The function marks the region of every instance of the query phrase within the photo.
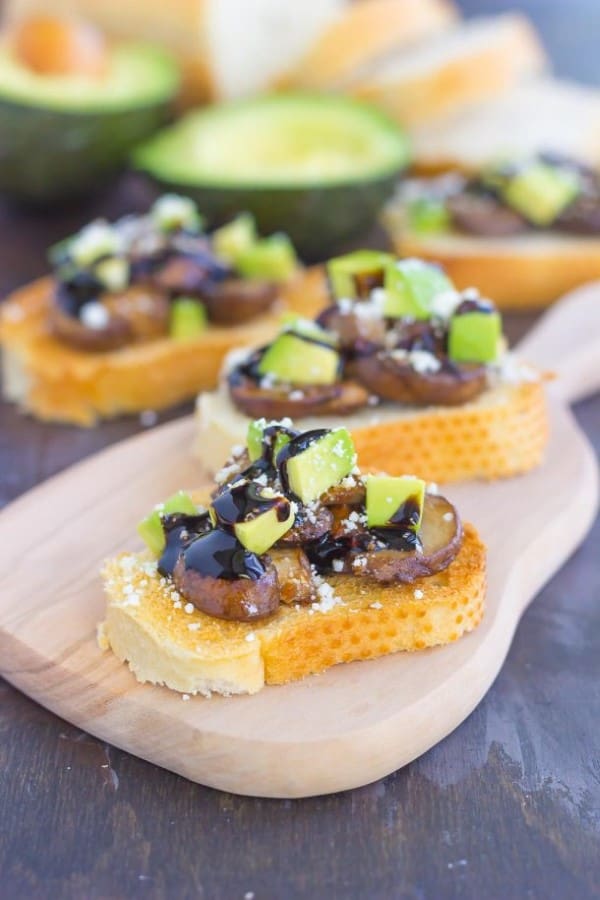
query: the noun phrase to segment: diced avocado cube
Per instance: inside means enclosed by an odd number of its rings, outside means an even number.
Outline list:
[[[350,474],[356,463],[356,453],[352,437],[346,428],[339,428],[330,431],[310,442],[306,449],[294,456],[289,457],[285,462],[285,472],[290,490],[305,503],[313,502],[326,491]]]
[[[448,340],[448,354],[450,359],[456,362],[490,363],[494,361],[498,355],[502,332],[501,315],[495,311],[490,313],[474,311],[455,315],[450,320]]]
[[[503,190],[504,200],[514,209],[535,225],[542,227],[550,225],[567,206],[573,201],[580,191],[579,179],[574,172],[540,162],[529,166],[509,180]]]
[[[176,340],[187,340],[192,339],[203,333],[207,326],[207,314],[204,304],[195,299],[182,297],[174,301],[171,306],[170,315],[169,331],[170,337]]]
[[[289,279],[297,269],[298,263],[295,250],[289,238],[284,234],[275,234],[270,237],[258,240],[249,247],[241,251],[236,260],[235,266],[243,277],[269,280],[274,281],[283,281]]]
[[[129,263],[125,258],[115,256],[100,261],[94,268],[94,273],[108,291],[113,292],[121,291],[125,289],[129,281],[130,269]]]
[[[242,545],[248,550],[259,555],[264,553],[268,550],[293,526],[295,518],[295,503],[289,503],[289,514],[282,522],[279,518],[280,510],[276,506],[248,520],[234,524],[234,533]]]
[[[435,296],[441,293],[454,290],[454,284],[437,265],[417,259],[405,259],[388,266],[386,271],[384,287],[385,288],[384,315],[391,317],[409,317],[417,319],[428,319],[431,315],[431,304]]]
[[[410,230],[420,235],[438,234],[448,230],[451,224],[451,218],[443,201],[435,198],[422,197],[409,204],[407,208],[408,222]]]
[[[333,346],[337,346],[338,342],[338,337],[334,333],[327,330],[318,325],[314,320],[308,319],[297,314],[288,314],[287,322],[284,323],[284,331],[294,333],[306,338]]]
[[[105,220],[97,220],[87,225],[71,238],[68,247],[69,256],[79,267],[87,267],[102,257],[116,254],[120,251],[121,240],[117,230]]]
[[[265,352],[258,366],[258,371],[261,376],[267,375],[276,381],[299,385],[306,384],[333,384],[337,380],[340,364],[340,357],[335,349],[310,341],[291,333],[284,332],[275,339]]]
[[[372,288],[381,286],[383,282],[385,269],[395,259],[391,254],[376,250],[362,249],[330,260],[327,264],[327,273],[332,294],[335,299],[349,298],[350,299],[367,298]]]
[[[165,547],[165,538],[160,516],[177,512],[189,515],[196,515],[198,510],[190,496],[185,491],[179,491],[170,497],[163,503],[158,506],[138,524],[137,529],[139,535],[154,555],[159,556]]]
[[[212,241],[214,250],[217,255],[230,264],[235,266],[240,256],[254,246],[257,241],[257,236],[254,218],[250,213],[242,213],[225,225],[215,230],[212,235]]]
[[[266,418],[250,421],[248,428],[247,435],[247,444],[250,461],[253,462],[260,458],[263,453],[263,436],[265,427],[269,425],[276,425],[276,423],[267,422]],[[276,459],[277,455],[280,451],[290,440],[290,436],[283,431],[277,433],[273,442],[272,458]]]
[[[413,476],[392,477],[381,475],[368,475],[366,482],[366,503],[367,523],[369,527],[382,527],[398,524],[406,524],[416,532],[420,527],[425,495],[425,481]]]
[[[151,209],[151,216],[157,227],[165,233],[182,229],[193,232],[198,232],[202,229],[204,222],[203,218],[199,213],[195,202],[190,198],[174,194],[165,194],[156,200]]]

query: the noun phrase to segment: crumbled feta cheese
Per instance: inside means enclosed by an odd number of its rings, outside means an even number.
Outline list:
[[[453,512],[449,511],[445,513],[444,513],[442,517],[443,521],[451,521],[455,518]]]
[[[191,631],[198,631],[201,627],[201,623],[191,623],[186,627]]]
[[[80,309],[79,316],[80,320],[85,327],[94,330],[101,330],[107,326],[110,318],[107,308],[99,302],[95,301],[91,301],[82,305]]]
[[[423,599],[424,593],[423,595],[423,591],[419,589],[415,589],[414,592],[414,598],[418,600]]]
[[[438,495],[439,493],[439,488],[438,484],[434,482],[430,482],[427,486],[427,493],[431,494],[432,495]]]
[[[191,603],[189,602],[185,604],[184,608],[184,612],[187,614],[192,614],[194,611],[195,606]]]
[[[248,642],[252,642],[256,640],[256,636],[255,636],[254,632],[251,632],[246,635],[245,640]]]
[[[189,694],[185,693],[181,696],[182,701],[188,701],[191,699]]]
[[[304,392],[298,389],[295,389],[289,393],[289,399],[292,401],[298,401],[304,399]]]
[[[333,571],[337,572],[339,573],[343,571],[344,567],[344,561],[341,559],[333,559],[332,561],[332,565]]]
[[[371,604],[370,603],[370,608],[375,609],[382,609],[383,607],[381,603],[377,601]]]

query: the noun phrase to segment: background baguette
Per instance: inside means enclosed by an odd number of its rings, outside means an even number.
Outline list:
[[[76,15],[99,25],[108,35],[118,38],[145,40],[162,44],[175,55],[183,69],[185,98],[187,102],[232,98],[264,90],[301,57],[329,23],[347,4],[347,0],[303,0],[296,2],[276,0],[147,0],[19,0],[5,0],[4,17],[9,23],[33,11],[40,11]]]
[[[166,338],[105,353],[80,352],[61,343],[46,332],[46,319],[51,289],[51,279],[41,279],[15,292],[0,308],[0,342],[2,346],[3,388],[5,397],[42,420],[66,422],[91,427],[98,419],[150,409],[158,410],[196,396],[197,391],[215,386],[224,356],[234,347],[247,343],[261,343],[273,336],[279,328],[284,307],[312,317],[324,304],[324,285],[321,270],[302,271],[282,289],[281,298],[285,305],[244,325],[229,327],[210,326],[206,333],[191,341],[174,341]]]
[[[474,401],[458,407],[436,407],[412,408],[395,404],[386,404],[337,419],[333,417],[297,419],[295,425],[304,429],[345,426],[351,430],[362,469],[388,472],[397,475],[413,472],[431,482],[450,482],[477,478],[493,479],[515,475],[532,469],[541,462],[547,441],[548,430],[544,388],[540,379],[504,383],[488,390]],[[211,472],[219,469],[235,444],[245,443],[249,419],[233,406],[224,385],[217,392],[200,394],[197,405],[197,454]]]
[[[468,110],[451,114],[416,129],[412,136],[415,168],[424,173],[457,169],[470,174],[499,159],[532,155],[541,150],[550,150],[577,159],[594,167],[600,166],[600,90],[566,81],[541,78],[515,86],[511,91]]]
[[[457,557],[447,569],[433,577],[420,579],[411,585],[381,585],[371,579],[339,575],[327,580],[335,591],[335,601],[307,606],[282,606],[267,622],[252,624],[220,621],[197,610],[187,615],[171,586],[157,575],[155,564],[143,555],[125,555],[107,562],[103,574],[108,601],[106,620],[99,633],[100,646],[111,649],[123,661],[127,661],[138,680],[163,685],[185,693],[255,693],[265,684],[282,684],[319,672],[339,663],[373,658],[401,650],[415,650],[455,641],[478,624],[483,612],[485,588],[485,549],[474,528],[466,524],[463,545]]]
[[[325,89],[339,87],[348,79],[357,76],[363,68],[377,58],[392,51],[401,52],[407,45],[438,33],[458,18],[458,12],[451,0],[362,0],[347,7],[327,26],[293,70],[284,74],[279,82],[279,86],[309,89]]]
[[[456,234],[422,236],[394,229],[393,212],[386,218],[395,249],[401,256],[413,256],[441,263],[459,290],[476,285],[483,295],[491,297],[502,310],[519,310],[545,307],[577,286],[600,278],[600,238],[546,233],[531,234],[502,238],[488,238]]]
[[[351,81],[348,88],[355,96],[378,105],[402,124],[412,127],[489,99],[515,85],[519,80],[542,71],[546,65],[546,55],[532,26],[523,15],[507,14],[502,16],[468,20],[414,47],[376,62],[359,79]]]

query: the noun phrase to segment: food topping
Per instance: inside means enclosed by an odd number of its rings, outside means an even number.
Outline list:
[[[239,448],[218,481],[208,510],[197,506],[189,495],[179,491],[141,522],[137,530],[157,559],[159,572],[194,606],[211,616],[247,622],[274,614],[280,604],[314,603],[325,593],[333,595],[334,589],[323,578],[342,575],[385,582],[410,582],[446,568],[459,551],[463,532],[456,510],[445,498],[428,493],[424,482],[413,476],[391,477],[380,475],[362,476],[356,465],[356,455],[350,434],[343,428],[297,432],[288,421],[259,420],[250,423],[247,449]]]
[[[338,297],[314,322],[301,319],[291,320],[269,346],[261,348],[233,367],[227,378],[233,404],[251,417],[264,416],[269,418],[343,415],[384,401],[422,405],[459,405],[474,399],[488,387],[489,367],[500,361],[502,346],[502,321],[493,304],[472,288],[459,293],[439,266],[416,259],[398,259],[372,251],[357,251],[328,263],[329,280],[335,292],[342,285],[355,293],[354,297]],[[362,264],[375,284],[367,293]]]
[[[600,234],[600,179],[595,172],[571,159],[549,153],[541,153],[532,158],[496,165],[470,179],[457,175],[421,180],[416,179],[401,186],[399,194],[407,227],[416,233],[424,235],[442,233],[451,229],[481,236],[502,237],[540,229],[565,230],[583,234]]]
[[[277,282],[291,276],[297,264],[293,248],[284,234],[261,240],[256,236],[252,219],[246,213],[210,236],[203,232],[203,221],[194,202],[188,198],[168,194],[158,199],[147,215],[125,217],[112,224],[102,220],[90,223],[75,235],[52,248],[50,253],[56,284],[50,315],[50,330],[56,337],[80,350],[107,351],[132,343],[170,336],[179,339],[191,339],[202,333],[209,322],[225,326],[243,323],[269,310],[277,296]]]

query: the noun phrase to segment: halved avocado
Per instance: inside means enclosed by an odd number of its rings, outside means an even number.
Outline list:
[[[399,172],[408,164],[408,141],[403,131],[376,109],[353,100],[336,96],[295,93],[284,93],[191,112],[172,127],[165,129],[134,152],[134,164],[163,186],[192,196],[213,225],[229,219],[242,209],[253,213],[261,233],[286,232],[305,258],[324,257],[349,238],[368,229],[391,192]]]
[[[179,75],[175,62],[160,50],[140,44],[120,44],[111,51],[107,73],[99,80],[77,75],[56,75],[38,74],[18,61],[7,45],[0,48],[0,189],[15,198],[36,202],[44,202],[79,193],[99,185],[104,177],[116,170],[126,161],[133,147],[147,138],[168,120],[172,100],[178,91]]]

